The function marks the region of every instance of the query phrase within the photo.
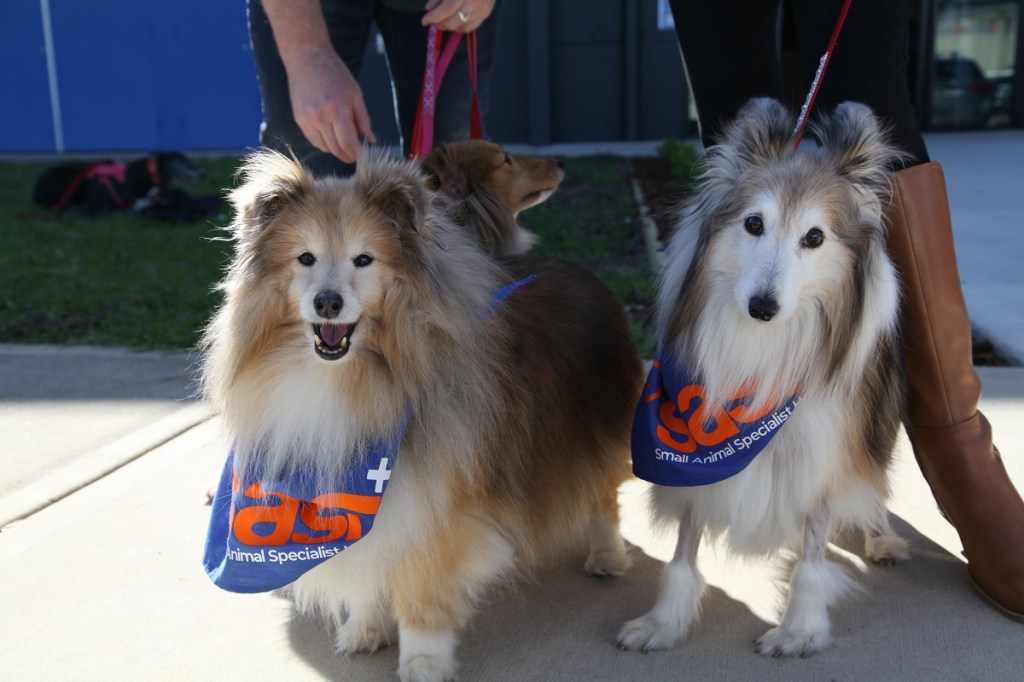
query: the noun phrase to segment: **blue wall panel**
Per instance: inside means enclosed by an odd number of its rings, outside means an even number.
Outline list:
[[[91,156],[94,152],[136,153],[159,149],[235,149],[256,146],[261,115],[258,85],[249,44],[244,0],[49,0],[65,150]],[[501,39],[493,73],[488,132],[501,143],[631,139],[648,139],[686,132],[686,87],[673,34],[654,29],[655,0],[533,0],[503,3]],[[0,152],[55,150],[40,0],[0,0]],[[371,41],[360,79],[381,142],[398,142],[384,60]]]
[[[261,116],[257,81],[248,39],[244,2],[213,3],[194,0],[49,0],[65,150],[72,152],[109,151],[145,151],[157,149],[232,149],[257,145]],[[6,0],[0,4],[0,112],[0,151],[54,151],[55,146],[42,20],[39,0]]]
[[[153,4],[154,72],[160,76],[156,87],[160,138],[162,147],[180,149],[238,148],[257,146],[261,118],[259,93],[248,36],[244,2],[219,3],[190,0],[165,0]]]
[[[43,28],[39,3],[35,0],[6,0],[0,3],[0,151],[32,151],[53,149],[55,145],[47,74]]]
[[[157,147],[159,140],[156,124],[156,80],[154,76],[153,41],[148,16],[149,3],[126,0],[50,0],[54,40],[66,148],[70,151]]]

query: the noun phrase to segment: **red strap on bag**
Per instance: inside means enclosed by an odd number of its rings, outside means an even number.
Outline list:
[[[114,182],[122,185],[125,181],[125,175],[126,167],[124,163],[111,159],[92,164],[83,169],[72,181],[65,190],[53,208],[54,212],[59,212],[66,208],[71,199],[85,180],[92,179],[100,181],[107,189],[116,207],[120,210],[127,210],[127,205],[118,192]]]
[[[433,26],[428,30],[426,62],[423,82],[410,147],[409,158],[413,159],[426,157],[433,148],[434,128],[437,95],[442,81],[462,37],[461,33],[455,32],[444,42],[444,32]],[[477,38],[476,31],[466,34],[466,45],[471,95],[471,138],[480,139],[483,134],[482,120],[477,91]]]

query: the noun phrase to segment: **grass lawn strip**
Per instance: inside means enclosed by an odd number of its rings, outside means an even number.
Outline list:
[[[31,187],[47,163],[0,162],[0,342],[100,345],[140,349],[177,349],[194,347],[201,329],[219,302],[213,287],[220,279],[232,247],[221,228],[231,220],[229,209],[196,223],[168,223],[124,212],[96,219],[56,214],[31,203]],[[575,262],[597,273],[622,299],[631,313],[640,344],[649,344],[645,315],[653,286],[630,188],[631,167],[628,158],[601,156],[567,160],[564,186],[547,202],[520,215],[523,224],[541,237],[536,251]],[[195,159],[207,176],[185,190],[191,195],[217,194],[234,185],[235,156],[216,159]]]

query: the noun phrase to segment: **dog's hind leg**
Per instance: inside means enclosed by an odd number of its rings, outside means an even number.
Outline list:
[[[865,556],[874,563],[881,565],[892,565],[897,562],[909,559],[908,542],[894,533],[889,521],[888,511],[883,505],[879,505],[877,518],[864,526],[865,546]]]
[[[618,576],[624,574],[631,564],[619,526],[619,512],[617,490],[613,488],[593,513],[589,525],[590,552],[585,562],[584,570],[590,575],[599,576]]]
[[[803,556],[793,569],[789,585],[789,598],[781,622],[757,640],[757,652],[772,656],[808,656],[828,647],[832,643],[828,607],[850,588],[850,580],[841,567],[826,559],[829,529],[828,509],[823,506],[806,518],[804,533]]]
[[[680,519],[677,544],[673,558],[666,567],[661,590],[654,606],[647,614],[624,624],[618,636],[619,647],[631,650],[648,651],[671,648],[683,640],[699,613],[699,605],[705,586],[705,581],[696,564],[697,552],[704,529],[693,522],[691,510],[687,507]]]

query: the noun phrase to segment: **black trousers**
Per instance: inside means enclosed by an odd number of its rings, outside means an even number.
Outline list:
[[[379,0],[320,0],[328,30],[334,49],[357,79],[372,26],[376,25],[384,41],[398,126],[404,153],[408,153],[423,79],[426,56],[427,30],[420,24],[422,13],[392,9]],[[261,144],[296,156],[316,174],[350,175],[354,167],[314,147],[305,137],[294,120],[288,88],[287,74],[276,45],[271,27],[261,0],[247,0],[250,36],[259,81],[264,117],[260,133]],[[438,93],[434,145],[469,138],[471,98],[464,39],[458,48]],[[486,116],[489,102],[489,79],[497,47],[500,0],[492,14],[478,29],[478,92],[482,116]],[[371,118],[379,117],[381,112],[370,112]]]
[[[786,83],[782,66],[779,24],[779,0],[670,0],[680,47],[698,115],[701,140],[706,145],[712,144],[725,124],[733,118],[742,104],[752,97],[767,96],[785,101],[785,93],[796,89],[802,99],[810,87],[841,10],[843,0],[791,0],[785,7],[791,9],[799,62],[799,83]],[[832,109],[841,102],[852,100],[866,104],[892,128],[892,142],[913,156],[910,166],[930,160],[914,114],[907,73],[909,23],[913,0],[854,0],[832,56],[814,107],[815,111]]]

